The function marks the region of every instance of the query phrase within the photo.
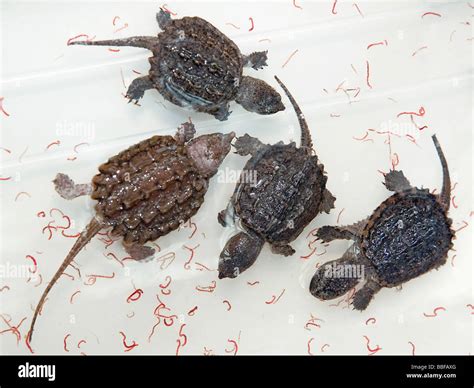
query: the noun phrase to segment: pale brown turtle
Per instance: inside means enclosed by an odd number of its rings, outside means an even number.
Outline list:
[[[353,244],[340,259],[334,260],[322,266],[317,270],[310,283],[310,293],[321,300],[333,299],[346,293],[363,280],[365,285],[354,294],[353,307],[358,310],[365,310],[376,293],[383,287],[397,287],[408,281],[439,267],[445,263],[454,238],[454,232],[451,228],[452,221],[448,216],[451,188],[448,166],[444,155],[436,137],[432,136],[433,141],[442,166],[443,178],[441,194],[433,194],[427,189],[412,187],[402,171],[393,170],[386,174],[384,183],[387,189],[395,193],[379,205],[369,218],[349,226],[324,226],[318,230],[317,235],[324,243],[337,239],[354,240]]]
[[[184,17],[180,19],[172,19],[169,13],[161,9],[156,16],[159,26],[163,31],[156,36],[139,36],[122,39],[95,41],[73,41],[70,45],[127,46],[140,47],[152,51],[153,55],[149,60],[150,64],[149,74],[136,79],[130,84],[126,96],[130,101],[142,98],[146,90],[155,89],[169,101],[179,106],[210,114],[219,120],[226,120],[231,112],[229,110],[229,102],[235,100],[247,110],[261,114],[272,114],[285,109],[280,95],[269,85],[263,81],[243,74],[243,67],[251,67],[257,70],[266,65],[267,51],[255,52],[243,56],[236,44],[210,23],[200,17]]]
[[[235,133],[224,134],[218,133],[202,135],[194,139],[195,130],[194,125],[188,122],[181,125],[175,136],[153,136],[117,154],[99,167],[99,173],[93,177],[91,184],[75,184],[66,174],[58,174],[53,182],[58,193],[65,199],[72,199],[82,195],[89,195],[98,202],[95,207],[96,214],[79,237],[44,291],[36,308],[29,333],[30,341],[38,314],[42,307],[50,290],[83,247],[102,229],[111,228],[111,236],[123,236],[123,244],[128,254],[135,260],[145,260],[153,257],[155,250],[144,244],[165,235],[179,227],[197,212],[204,200],[210,178],[216,173],[221,163],[230,150],[230,145]]]
[[[218,219],[223,226],[237,224],[242,230],[229,239],[220,255],[219,264],[219,278],[234,278],[247,269],[255,262],[265,242],[269,243],[273,252],[286,256],[292,255],[295,251],[289,244],[298,237],[305,227],[321,212],[329,213],[334,206],[335,199],[326,187],[327,179],[323,166],[314,152],[310,132],[306,121],[298,105],[283,83],[275,77],[287,95],[295,110],[301,129],[301,140],[299,148],[294,142],[287,144],[281,142],[271,145],[263,144],[257,139],[246,134],[236,140],[234,146],[239,156],[251,155],[243,170],[227,209],[220,212]]]

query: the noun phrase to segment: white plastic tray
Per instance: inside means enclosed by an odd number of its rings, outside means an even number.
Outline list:
[[[170,2],[167,6],[179,16],[202,16],[236,41],[242,52],[269,49],[269,66],[261,71],[244,70],[276,86],[273,75],[278,75],[298,100],[311,128],[316,150],[329,176],[328,187],[338,199],[331,214],[317,217],[293,244],[297,254],[289,258],[274,256],[266,246],[255,265],[235,280],[217,280],[217,258],[231,232],[216,223],[216,213],[225,207],[234,187],[234,181],[213,179],[204,204],[193,221],[198,228],[191,239],[192,228],[185,228],[156,241],[162,249],[157,260],[146,263],[117,262],[126,256],[118,241],[108,248],[97,237],[75,259],[81,274],[70,267],[53,289],[37,323],[32,349],[38,354],[362,354],[407,354],[467,354],[472,352],[472,278],[472,26],[473,6],[465,2],[382,1],[377,2],[285,0],[276,2]],[[299,140],[296,116],[285,97],[286,111],[267,117],[250,114],[234,103],[229,121],[218,122],[203,114],[191,113],[165,102],[157,92],[148,90],[139,107],[127,103],[122,94],[137,72],[147,73],[149,52],[126,47],[115,53],[106,48],[66,46],[67,39],[82,34],[106,38],[157,34],[155,15],[159,6],[157,2],[3,1],[1,21],[2,44],[1,93],[5,113],[0,112],[1,266],[9,274],[0,279],[0,331],[19,324],[20,342],[11,330],[0,335],[0,352],[8,355],[30,353],[25,341],[33,310],[44,288],[75,240],[43,229],[54,218],[56,226],[64,221],[52,208],[59,208],[74,221],[67,234],[79,233],[92,217],[94,202],[87,198],[65,201],[55,193],[51,181],[57,172],[67,173],[78,182],[89,182],[99,165],[116,152],[154,134],[173,134],[177,126],[191,116],[199,133],[234,130],[239,136],[247,132],[266,142]],[[327,302],[318,301],[308,293],[308,285],[317,264],[339,257],[348,245],[336,241],[326,248],[316,244],[317,250],[310,256],[308,232],[323,224],[350,224],[365,217],[390,194],[383,186],[381,171],[388,171],[396,152],[400,167],[415,185],[440,189],[441,167],[429,136],[436,133],[447,157],[454,186],[451,216],[459,233],[446,265],[404,285],[402,290],[382,289],[364,313],[353,311],[344,298]],[[230,154],[221,167],[223,171],[241,170],[246,159]],[[157,295],[169,310],[159,309],[163,315],[176,315],[176,319],[156,319]],[[35,257],[42,280],[29,276],[32,260],[28,255]],[[385,136],[372,130],[400,133],[391,137],[391,156]],[[423,117],[413,116],[418,129],[403,112],[417,112],[424,107]],[[144,292],[137,301],[126,302],[136,287]],[[96,279],[95,285],[88,285],[92,274],[115,277]],[[161,258],[176,255],[165,269]],[[139,344],[127,352],[121,332],[126,336],[125,344]],[[197,247],[191,262],[188,248]],[[216,284],[209,292],[197,290]]]

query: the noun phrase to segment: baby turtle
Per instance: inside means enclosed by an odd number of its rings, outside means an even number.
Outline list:
[[[131,101],[137,102],[147,89],[155,89],[171,102],[179,106],[210,114],[222,121],[229,117],[229,102],[235,100],[247,110],[261,114],[271,114],[284,110],[280,95],[269,85],[263,81],[249,76],[242,76],[242,67],[251,67],[257,70],[266,66],[267,51],[255,52],[249,55],[242,55],[236,44],[206,20],[196,17],[187,17],[172,20],[169,13],[161,9],[156,18],[159,26],[163,31],[156,36],[140,36],[121,39],[98,41],[76,41],[69,44],[82,45],[130,46],[144,48],[152,51],[153,55],[149,60],[150,64],[149,75],[134,79],[129,87],[126,96]]]
[[[361,278],[353,274],[362,272],[365,282],[362,288],[354,294],[353,307],[358,310],[365,310],[373,297],[382,287],[397,287],[408,281],[444,264],[455,234],[451,227],[452,222],[447,215],[450,205],[451,185],[447,163],[436,136],[432,137],[442,167],[443,177],[442,192],[438,195],[432,194],[429,190],[412,187],[402,171],[393,170],[386,174],[384,184],[387,189],[395,193],[382,203],[369,218],[349,226],[324,226],[318,230],[317,235],[324,243],[337,239],[354,240],[353,244],[340,259],[334,260],[319,268],[311,280],[310,291],[313,296],[323,300],[333,299],[346,293],[358,284]],[[361,267],[364,271],[357,271],[357,266]]]
[[[221,253],[218,266],[219,278],[234,278],[251,266],[258,256],[265,242],[270,244],[273,253],[289,256],[296,251],[288,244],[297,238],[304,228],[322,211],[328,213],[334,206],[335,199],[326,188],[327,178],[324,171],[324,166],[318,162],[318,157],[314,154],[310,132],[306,120],[295,100],[282,82],[276,76],[275,78],[287,95],[297,115],[301,129],[301,143],[299,149],[294,142],[287,144],[280,142],[273,145],[266,145],[247,134],[235,140],[236,153],[243,156],[251,154],[251,157],[246,164],[227,208],[219,213],[218,220],[224,226],[239,221],[241,231],[229,239]]]
[[[89,195],[98,202],[95,207],[96,214],[77,240],[43,293],[35,311],[30,330],[30,341],[38,314],[41,309],[50,290],[81,249],[102,229],[112,227],[111,236],[123,236],[123,244],[128,254],[135,260],[143,260],[151,257],[156,252],[153,248],[143,245],[176,229],[196,213],[203,202],[210,178],[217,172],[218,168],[230,150],[230,145],[235,133],[226,134],[216,133],[203,135],[193,139],[195,132],[194,124],[187,122],[180,127],[175,136],[153,136],[117,154],[99,167],[99,173],[93,177],[91,184],[75,184],[66,174],[58,174],[53,182],[58,193],[65,199],[72,199],[82,195]]]

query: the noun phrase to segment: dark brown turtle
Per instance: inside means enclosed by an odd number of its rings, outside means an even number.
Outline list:
[[[284,109],[280,95],[269,85],[263,81],[242,74],[243,67],[251,67],[257,70],[266,65],[267,52],[255,52],[249,55],[242,55],[236,44],[211,24],[200,17],[187,17],[173,20],[168,12],[161,10],[156,16],[159,26],[163,31],[156,36],[140,36],[122,39],[98,41],[76,41],[69,44],[85,45],[128,46],[146,48],[154,54],[149,60],[150,70],[148,75],[134,80],[129,87],[126,96],[130,100],[138,101],[147,89],[155,89],[171,102],[177,105],[213,115],[219,120],[226,120],[229,115],[229,102],[235,100],[247,110],[261,114],[272,114]]]
[[[327,263],[318,269],[310,283],[310,291],[313,296],[323,300],[333,299],[346,293],[359,283],[362,274],[365,279],[363,287],[354,294],[353,307],[358,310],[366,309],[374,295],[383,287],[397,287],[408,281],[444,264],[454,236],[450,220],[447,215],[449,209],[451,186],[447,162],[435,135],[432,138],[442,165],[443,177],[442,191],[440,195],[431,194],[429,190],[412,187],[402,171],[393,170],[384,176],[386,189],[396,192],[381,204],[369,218],[349,226],[324,226],[318,230],[317,235],[324,243],[337,239],[353,239],[354,243],[341,258]]]
[[[291,255],[296,251],[288,244],[297,238],[304,228],[322,211],[328,213],[334,206],[335,199],[326,188],[327,177],[313,150],[311,135],[305,119],[298,105],[283,83],[275,77],[287,95],[295,110],[301,127],[301,143],[299,149],[294,142],[286,145],[282,142],[272,145],[266,145],[247,134],[237,139],[235,143],[236,153],[243,155],[253,155],[246,164],[227,208],[219,213],[218,220],[224,226],[239,221],[241,231],[229,239],[220,255],[219,264],[219,278],[234,278],[253,264],[258,256],[265,242],[269,243],[273,252],[287,256]]]
[[[216,173],[219,166],[230,150],[230,144],[235,135],[216,133],[203,135],[193,139],[195,131],[193,123],[184,123],[178,130],[175,136],[153,136],[117,154],[99,167],[100,173],[94,176],[91,184],[75,184],[66,174],[58,174],[53,182],[58,193],[65,199],[72,199],[82,195],[89,195],[98,202],[95,207],[96,215],[81,234],[43,293],[35,311],[30,330],[30,341],[38,314],[41,309],[50,290],[81,249],[102,229],[112,227],[111,234],[115,236],[123,236],[123,245],[130,256],[136,260],[143,260],[151,257],[155,252],[153,248],[143,245],[176,229],[196,213],[203,202],[210,178]]]

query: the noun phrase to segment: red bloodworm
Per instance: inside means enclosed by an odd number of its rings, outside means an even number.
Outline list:
[[[322,344],[321,350],[320,348],[321,352],[324,352],[326,347],[327,347],[331,346],[328,344],[324,344],[323,346]]]
[[[365,17],[364,16],[359,7],[356,3],[353,3],[353,5],[361,16],[361,17]]]
[[[195,262],[195,265],[198,266],[197,270],[201,271],[205,270],[213,272],[211,271],[217,271],[212,269],[211,269],[208,267],[198,262]]]
[[[0,149],[6,152],[7,153],[11,154],[11,150],[8,149],[3,147],[0,147]]]
[[[227,300],[223,300],[223,303],[226,304],[227,304],[227,311],[230,311],[232,307],[230,302]]]
[[[272,299],[269,301],[265,301],[266,304],[276,304],[282,296],[284,293],[286,289],[283,289],[279,296],[277,297],[274,295],[272,295]]]
[[[135,316],[135,312],[130,312],[132,313],[128,313],[127,316],[126,314],[127,318],[133,318]]]
[[[442,15],[438,13],[432,12],[428,12],[424,13],[421,17],[423,18],[428,15],[436,16],[441,17]]]
[[[108,51],[116,53],[121,51],[119,50],[121,49],[108,48]]]
[[[307,260],[315,253],[317,248],[315,247],[313,248],[312,248],[310,253],[308,255],[300,256],[301,259]]]
[[[240,31],[240,27],[232,23],[228,22],[227,21],[226,25],[229,25],[235,28],[235,29],[239,29]]]
[[[80,34],[76,36],[69,39],[68,38],[67,45],[70,45],[72,41],[74,41],[79,38],[86,38],[86,41],[90,41],[94,40],[95,36],[91,38],[86,34]]]
[[[70,352],[69,351],[67,348],[67,340],[71,335],[72,334],[68,334],[64,337],[63,344],[64,349],[66,352]]]
[[[260,283],[259,281],[255,281],[253,282],[247,282],[248,285],[252,286],[256,285]]]
[[[331,9],[332,14],[336,15],[337,13],[336,9],[337,1],[339,0],[334,0],[334,2],[332,6],[332,11]]]
[[[346,81],[345,80],[343,81],[339,84],[335,90],[335,92],[338,92],[340,90],[344,90],[342,87]]]
[[[168,252],[168,253],[164,255],[157,259],[157,261],[161,263],[160,265],[160,269],[163,270],[169,267],[174,260],[175,258],[175,252]]]
[[[367,326],[369,323],[369,322],[373,324],[377,323],[376,322],[376,319],[372,317],[368,319],[367,319],[365,323]]]
[[[384,41],[376,42],[377,43],[372,43],[367,46],[367,50],[368,50],[372,47],[380,45],[387,45],[387,41],[385,39]]]
[[[367,139],[367,138],[369,134],[367,130],[365,134],[363,137],[359,138],[353,136],[352,138],[357,141],[365,141],[363,140]]]
[[[115,26],[118,19],[119,21],[120,17],[121,16],[116,16],[114,17],[112,22],[113,26]]]
[[[472,9],[474,9],[474,6],[468,2],[467,5]]]
[[[187,315],[190,316],[194,316],[196,311],[198,310],[198,306],[193,307],[191,310],[188,311]]]
[[[188,270],[190,269],[190,264],[194,256],[194,253],[196,249],[201,245],[199,244],[192,248],[191,248],[185,245],[182,246],[187,249],[191,252],[189,259],[184,264],[184,268]]]
[[[456,196],[454,195],[452,198],[452,206],[456,209],[458,208],[457,203],[456,205],[455,200]]]
[[[310,355],[314,355],[311,351],[311,343],[312,343],[314,339],[313,337],[309,339],[307,343],[307,353]]]
[[[451,266],[454,267],[454,261],[457,255],[455,253],[451,259]]]
[[[37,266],[37,262],[35,258],[34,257],[30,255],[26,255],[26,258],[31,260],[32,261],[34,266],[34,270],[29,269],[30,273],[36,273],[38,268]]]
[[[252,17],[249,17],[249,20],[251,25],[248,31],[250,32],[254,30],[254,21]]]
[[[128,23],[123,23],[125,24],[121,27],[115,30],[114,33],[117,33],[127,28],[128,28],[129,24],[128,26]]]
[[[119,260],[115,254],[111,252],[108,252],[110,253],[106,253],[108,254],[103,256],[107,257],[111,257],[116,261],[123,267],[124,267],[124,266],[123,262]]]
[[[163,4],[161,7],[163,10],[173,16],[175,16],[178,14],[174,12],[173,12],[167,8],[167,4]]]
[[[74,161],[78,158],[74,156],[75,157],[69,157],[65,160],[72,161]]]
[[[233,355],[236,355],[238,351],[238,343],[234,340],[229,339],[227,340],[231,345],[232,343],[233,347],[232,349],[227,349],[226,347],[225,352],[228,353],[233,353]]]
[[[78,348],[80,349],[81,345],[87,343],[87,341],[83,339],[78,342],[77,347]]]
[[[179,331],[179,337],[177,340],[177,344],[176,353],[177,357],[179,354],[180,348],[185,346],[187,343],[187,337],[183,332],[183,330],[186,325],[187,324],[182,324]],[[183,342],[181,342],[181,338],[183,338]]]
[[[73,148],[74,152],[78,153],[77,149],[81,146],[85,145],[89,146],[89,143],[85,142],[83,142],[76,144]]]
[[[397,114],[397,118],[403,115],[412,115],[420,117],[424,116],[426,112],[424,107],[422,105],[417,112],[413,112],[407,111],[401,112]]]
[[[413,57],[419,53],[421,51],[428,48],[428,46],[423,46],[413,52],[412,54],[412,58]]]
[[[295,51],[291,53],[287,60],[285,61],[281,67],[284,68],[293,57],[299,50],[297,48]]]
[[[441,306],[439,306],[434,309],[432,314],[428,314],[424,313],[422,314],[426,317],[437,317],[438,315],[438,311],[446,311],[446,308],[445,308]]]
[[[143,293],[143,290],[141,289],[136,289],[127,299],[127,303],[131,303],[130,302],[139,300]]]
[[[24,192],[19,192],[16,196],[14,201],[16,202],[21,195],[25,195],[29,197],[30,199],[31,197],[31,195],[27,192],[22,191]]]
[[[74,296],[82,292],[80,290],[75,292],[71,295],[70,300],[70,304],[73,304],[73,300]]]
[[[411,353],[414,357],[415,355],[415,350],[416,350],[415,346],[413,342],[409,341],[408,343],[410,344],[412,348],[412,353]]]
[[[4,97],[0,97],[0,110],[5,116],[9,117],[11,115],[4,109],[3,105]]]
[[[125,348],[124,352],[128,352],[130,351],[138,345],[135,341],[132,341],[132,344],[128,345],[126,342],[126,335],[121,331],[118,333],[123,337],[123,341],[122,341]]]
[[[267,42],[271,43],[271,39],[265,38],[258,40],[259,44],[261,42]]]
[[[22,159],[23,157],[27,152],[29,148],[28,146],[27,146],[24,151],[20,154],[19,159],[18,158],[19,163],[22,163]]]
[[[151,338],[154,334],[156,328],[160,323],[161,322],[160,318],[158,318],[158,322],[153,326],[151,331],[148,337],[148,342],[151,342]]]
[[[328,89],[323,88],[322,90],[327,94],[328,94],[330,93],[326,90]]]
[[[61,234],[65,237],[68,238],[77,238],[82,234],[79,232],[73,235],[66,234],[64,230],[63,229]]]
[[[456,233],[460,231],[463,229],[465,229],[469,224],[465,221],[463,219],[462,224],[464,225],[459,228],[454,230],[455,234]]]
[[[142,73],[135,70],[132,70],[132,72],[138,75],[142,75]]]
[[[338,214],[336,222],[338,225],[340,221],[340,218],[345,209],[346,208],[342,208],[340,212]]]
[[[364,335],[363,337],[365,338],[367,343],[366,346],[368,350],[371,354],[374,354],[382,349],[379,345],[375,345],[377,346],[375,348],[371,348],[370,345],[370,339],[366,336]]]
[[[408,139],[408,140],[417,145],[416,139],[411,135],[407,134],[405,135]]]
[[[12,177],[10,176],[6,177],[0,177],[0,181],[6,181],[11,180]]]
[[[372,86],[370,82],[370,66],[369,61],[366,61],[366,83],[368,87],[372,89]]]
[[[215,289],[217,284],[216,285],[216,281],[212,281],[210,286],[196,286],[195,288],[197,291],[206,292],[212,293]]]
[[[172,280],[171,276],[167,275],[169,276],[166,276],[165,281],[166,283],[161,284],[158,286],[162,289],[164,289],[168,288]]]
[[[471,315],[474,315],[474,305],[470,304],[468,304],[465,306],[469,308],[473,311],[471,311]]]
[[[30,342],[31,331],[29,331],[25,337],[25,343],[27,347],[31,354],[34,354],[33,348],[32,350],[29,340]]]
[[[1,288],[0,287],[0,292],[3,292],[6,288],[6,290],[10,290],[10,287],[6,285],[4,286]]]
[[[396,169],[395,168],[399,163],[399,157],[397,153],[393,153],[392,158],[392,170]]]
[[[293,5],[294,7],[302,10],[303,8],[297,4],[296,5],[296,0],[293,0]]]
[[[96,274],[86,275],[88,278],[88,279],[87,283],[83,283],[86,285],[92,285],[96,283],[97,278],[102,278],[111,279],[115,277],[115,273],[113,271],[112,275],[106,276],[108,275],[94,275]]]

